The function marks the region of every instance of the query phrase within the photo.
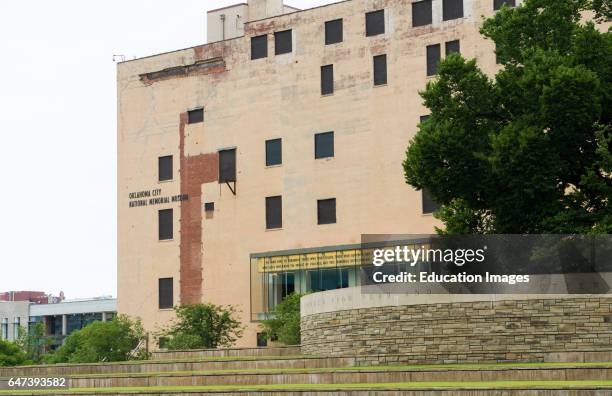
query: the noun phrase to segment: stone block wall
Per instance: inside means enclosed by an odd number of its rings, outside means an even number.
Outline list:
[[[492,301],[456,302],[362,308],[331,312],[317,313],[302,317],[302,353],[329,356],[355,356],[358,364],[418,364],[483,362],[594,361],[610,360],[612,356],[612,297],[570,297],[561,298],[546,298]]]

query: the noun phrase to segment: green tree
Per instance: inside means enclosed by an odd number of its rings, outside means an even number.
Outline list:
[[[82,329],[74,332],[67,337],[63,345],[45,359],[49,363],[88,363],[121,361],[143,359],[148,355],[142,347],[147,337],[139,320],[133,320],[124,315],[119,315],[112,320],[104,322],[100,321],[95,321]]]
[[[408,146],[404,169],[407,183],[419,189],[427,188],[442,207],[434,215],[445,223],[445,229],[437,232],[454,234],[485,233],[612,233],[612,162],[611,158],[612,80],[612,34],[598,30],[592,22],[582,22],[581,15],[584,11],[596,11],[599,18],[610,21],[608,0],[526,0],[522,6],[502,9],[484,22],[480,33],[496,42],[497,54],[503,66],[492,81],[479,69],[474,60],[467,61],[457,54],[447,57],[440,65],[438,79],[429,83],[421,95],[431,112],[429,119],[419,125],[419,130]]]
[[[242,336],[243,327],[237,316],[238,312],[232,305],[221,306],[210,304],[196,304],[179,306],[175,307],[176,319],[167,327],[156,333],[159,342],[163,341],[163,347],[170,349],[190,349],[227,347],[231,346]]]
[[[44,322],[37,322],[35,325],[30,327],[29,331],[27,331],[23,328],[19,331],[20,336],[17,343],[25,352],[28,359],[35,363],[41,363],[46,352],[52,343],[52,338],[46,335],[46,330]]]
[[[0,339],[0,367],[7,366],[15,366],[29,364],[32,362],[27,359],[27,357],[25,353],[18,344],[5,340]]]
[[[284,298],[276,307],[272,313],[271,318],[263,321],[266,337],[269,339],[276,339],[286,345],[299,345],[301,340],[300,331],[300,301],[301,295],[293,293]]]

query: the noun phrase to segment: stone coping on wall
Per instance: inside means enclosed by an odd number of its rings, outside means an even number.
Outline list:
[[[391,306],[406,306],[426,304],[473,302],[490,302],[516,300],[539,300],[552,299],[612,297],[612,293],[606,294],[582,294],[578,295],[561,293],[557,294],[445,294],[443,289],[429,289],[431,293],[415,294],[391,293],[378,293],[374,292],[376,286],[357,286],[314,293],[301,297],[301,317],[330,312]]]

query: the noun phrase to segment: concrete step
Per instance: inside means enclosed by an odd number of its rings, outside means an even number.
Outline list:
[[[320,369],[271,370],[200,372],[119,375],[109,374],[94,376],[74,376],[69,379],[71,388],[153,387],[192,386],[252,386],[290,384],[337,384],[370,383],[389,383],[465,381],[559,381],[604,380],[612,379],[612,367],[601,367],[500,368],[496,369],[422,369],[395,367]]]
[[[163,360],[174,359],[193,358],[232,357],[248,357],[277,356],[294,356],[301,355],[301,346],[277,346],[275,347],[241,348],[213,349],[205,349],[183,350],[178,351],[174,350],[163,350],[152,352],[152,359],[159,359]]]
[[[74,389],[66,391],[26,392],[9,394],[36,395],[44,394],[63,395],[125,395],[129,394],[148,395],[201,395],[222,394],[226,396],[234,395],[299,396],[363,396],[382,395],[389,396],[434,395],[439,396],[462,395],[479,396],[484,395],[525,396],[544,396],[559,395],[564,396],[587,395],[598,396],[609,395],[612,391],[612,381],[547,381],[534,382],[422,382],[381,384],[359,383],[347,385],[323,385],[301,384],[292,386],[282,385],[267,386],[221,387],[174,387],[127,388],[87,389]],[[0,390],[0,395],[9,393]]]
[[[328,358],[299,356],[283,356],[277,357],[268,356],[264,357],[223,357],[203,359],[188,359],[156,360],[87,364],[67,364],[45,365],[14,367],[0,367],[0,377],[31,376],[38,376],[43,377],[56,375],[61,376],[87,374],[100,374],[182,372],[223,370],[243,370],[292,368],[296,369],[313,368],[345,367],[354,365],[355,359],[351,357]]]

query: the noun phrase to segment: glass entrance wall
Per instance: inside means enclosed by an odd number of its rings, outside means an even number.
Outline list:
[[[288,295],[292,293],[304,294],[312,292],[344,288],[357,285],[359,281],[357,269],[361,261],[360,250],[356,249],[333,250],[329,249],[325,251],[261,256],[254,255],[251,259],[251,320],[258,321],[267,318],[269,313]]]
[[[346,245],[254,254],[251,255],[251,321],[258,321],[268,318],[271,311],[288,295],[292,293],[302,294],[358,286],[361,282],[361,272],[366,276],[374,271],[392,274],[412,270],[407,263],[398,264],[388,263],[382,267],[373,267],[372,262],[374,247],[382,247],[393,250],[400,245],[415,249],[428,247],[430,242],[428,238],[411,236],[410,238],[395,241],[375,240],[363,244]],[[420,267],[429,263],[419,262]]]

